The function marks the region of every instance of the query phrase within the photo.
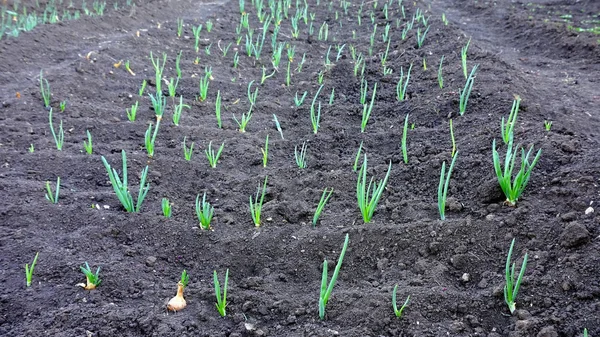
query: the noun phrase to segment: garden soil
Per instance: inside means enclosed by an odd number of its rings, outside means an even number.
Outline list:
[[[309,12],[315,14],[312,36],[302,21],[298,39],[292,38],[290,20],[283,20],[278,40],[295,46],[290,86],[285,85],[288,62],[286,50],[275,74],[260,85],[263,67],[271,74],[271,24],[260,60],[247,56],[244,38],[236,45],[239,2],[140,1],[115,11],[109,1],[105,15],[39,26],[14,38],[2,37],[0,47],[0,336],[351,336],[581,336],[587,327],[591,336],[600,336],[600,232],[598,210],[600,167],[600,48],[597,35],[572,28],[598,18],[600,6],[597,1],[404,1],[406,20],[394,0],[385,19],[380,0],[372,18],[379,24],[371,57],[369,51],[373,2],[365,2],[360,26],[357,21],[359,2],[351,2],[346,16],[338,1],[309,1]],[[515,94],[522,99],[514,134],[515,142],[543,152],[516,207],[506,206],[491,163],[494,138],[503,159],[507,150],[501,139],[500,120],[509,115]],[[173,101],[170,97],[156,140],[156,154],[149,159],[144,146],[144,133],[156,119],[148,95],[157,89],[151,58],[166,53],[165,80],[176,76],[175,61],[180,50],[182,76],[175,94],[186,104],[178,127],[172,123]],[[371,223],[364,223],[357,206],[355,160],[360,143],[368,159],[368,177],[383,178],[391,162],[391,175]],[[148,165],[149,191],[139,213],[126,213],[112,189],[101,155],[121,174],[121,150],[127,151],[129,187],[136,200],[141,170]],[[517,311],[512,316],[502,298],[506,257],[512,238],[516,239],[513,257],[519,270],[524,254],[528,254],[526,272],[517,299]],[[350,242],[323,321],[318,318],[318,303],[323,261],[327,260],[330,278],[347,233]],[[360,75],[355,77],[351,46],[365,57],[369,99],[377,82],[376,100],[365,131],[361,133]],[[437,194],[441,166],[451,160],[450,118],[453,122],[457,158],[449,186],[446,221],[439,220]],[[50,85],[55,130],[62,119],[65,134],[62,152],[54,144],[39,87],[40,70]],[[478,67],[465,115],[458,115],[460,94],[465,82],[459,51],[469,41],[467,68]],[[404,41],[401,30],[419,7],[431,25],[421,49],[416,46],[417,22]],[[212,230],[200,230],[193,205],[202,193],[215,208]],[[185,268],[190,280],[185,292],[188,307],[177,313],[165,309]],[[253,225],[247,202],[268,177],[261,227]],[[220,317],[215,307],[213,270],[222,282],[228,268],[227,317]],[[79,267],[86,263],[100,270],[101,285],[90,292],[75,285],[86,280]],[[259,94],[245,133],[240,132],[234,120],[250,109],[247,92],[250,81]],[[310,106],[319,88],[318,74],[323,74],[323,88],[315,101],[321,104],[320,127],[315,135],[310,123]],[[315,227],[311,225],[314,211],[325,187],[335,190]],[[211,141],[213,148],[224,142],[224,150],[216,168],[209,167],[204,151]],[[394,73],[383,76],[381,58],[386,49],[381,36],[389,21],[391,40],[386,66]],[[213,69],[206,101],[195,99],[206,67]],[[410,295],[410,301],[401,318],[395,317],[390,299],[397,284],[399,305]],[[60,201],[54,205],[44,198],[46,180],[53,188],[60,176]],[[396,83],[412,67],[405,101],[396,100]],[[254,8],[247,0],[246,7],[255,39],[263,33]],[[307,142],[306,168],[300,170],[294,161],[294,149]],[[38,253],[32,286],[26,288],[24,267]],[[215,102],[218,90],[222,99],[222,128],[216,127]],[[408,163],[404,162],[400,145],[406,115]],[[161,198],[168,198],[174,211],[170,219],[162,215]],[[203,24],[198,52],[194,51],[193,27]],[[93,137],[93,155],[82,150],[88,129]],[[181,143],[195,144],[191,161],[185,161]],[[329,23],[328,42],[317,39],[322,22]],[[128,121],[126,110],[139,101],[136,121]],[[263,168],[261,149],[269,135],[268,164]],[[438,87],[438,68],[442,55],[444,87]],[[302,106],[296,107],[292,98],[309,92]],[[184,21],[182,35],[177,37],[177,18]],[[142,98],[138,95],[143,79],[149,83]],[[282,134],[275,128],[274,113],[281,125]],[[235,52],[240,57],[237,68],[232,67]],[[208,33],[206,21],[215,23]],[[134,75],[124,68],[127,60]],[[24,1],[33,10],[35,1]],[[544,122],[553,121],[547,132]]]

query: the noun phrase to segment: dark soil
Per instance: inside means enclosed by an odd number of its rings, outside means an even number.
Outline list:
[[[244,39],[237,47],[235,28],[239,21],[238,1],[222,4],[184,0],[139,2],[136,7],[38,28],[0,41],[0,192],[0,336],[582,336],[585,326],[592,336],[600,336],[600,219],[594,211],[599,193],[600,51],[596,35],[570,30],[551,13],[571,12],[579,22],[600,13],[598,2],[580,1],[492,2],[447,0],[404,2],[407,19],[420,7],[432,25],[421,49],[416,48],[415,29],[402,41],[403,18],[396,1],[389,9],[392,41],[387,65],[394,73],[383,77],[379,54],[386,50],[381,38],[386,21],[379,3],[375,20],[379,23],[373,57],[368,57],[372,2],[365,3],[361,27],[357,23],[358,1],[344,15],[338,1],[309,4],[309,12],[316,13],[313,37],[302,22],[300,39],[291,39],[289,20],[283,20],[278,42],[290,42],[296,49],[292,71],[307,54],[302,73],[294,71],[289,88],[285,84],[287,61],[259,87],[263,64],[270,74],[270,31],[260,61],[245,55]],[[518,143],[543,149],[542,156],[516,209],[506,206],[492,167],[492,139],[500,140],[500,120],[510,112],[514,94],[522,98],[515,136]],[[168,54],[165,78],[175,77],[175,57],[181,49],[182,77],[177,92],[191,108],[184,110],[179,127],[173,124],[171,98],[158,134],[155,157],[149,159],[144,148],[144,132],[155,119],[148,96],[137,96],[143,79],[148,80],[147,94],[155,91],[154,72],[148,55]],[[361,141],[369,158],[369,174],[381,179],[392,161],[391,177],[371,223],[364,224],[356,204],[356,174],[351,168]],[[140,171],[148,164],[150,189],[140,213],[126,213],[112,189],[100,156],[120,170],[122,149],[127,150],[131,188],[136,198]],[[517,265],[528,252],[529,260],[514,316],[509,313],[502,294],[506,253],[514,237]],[[350,44],[367,57],[365,76],[371,88],[378,82],[376,102],[365,132],[361,133],[360,77],[354,77]],[[329,260],[330,276],[347,232],[351,241],[323,321],[317,315],[323,259]],[[442,162],[451,160],[449,117],[453,119],[458,156],[450,184],[447,219],[441,222],[437,210],[437,189]],[[63,151],[56,150],[39,90],[39,70],[50,83],[56,127],[62,119],[66,135]],[[480,65],[465,115],[457,116],[459,95],[464,83],[459,51],[471,37],[468,66]],[[310,103],[320,85],[316,81],[330,44],[332,65],[324,74],[321,128],[314,135],[309,120]],[[229,272],[227,317],[221,318],[214,306],[213,269],[223,278],[226,268]],[[196,196],[205,192],[215,208],[212,231],[199,230],[194,208]],[[253,226],[247,202],[267,176],[268,180],[262,227]],[[165,309],[183,269],[191,276],[185,295],[188,307],[172,314]],[[240,133],[232,117],[248,111],[247,86],[252,80],[260,93],[246,132]],[[75,285],[85,280],[79,268],[87,261],[92,268],[101,267],[102,285],[90,292]],[[311,226],[312,214],[325,187],[335,190],[316,227]],[[406,101],[395,100],[401,66],[405,71],[413,63]],[[203,153],[209,143],[226,145],[216,169],[210,168]],[[410,294],[411,300],[401,319],[394,317],[390,293],[397,283],[399,303]],[[198,83],[206,67],[213,68],[207,101],[197,101]],[[45,200],[45,181],[55,181],[62,178],[58,205]],[[403,163],[400,145],[405,114],[414,128],[408,131],[408,164]],[[192,27],[212,19],[213,31],[202,30],[200,52],[194,50]],[[307,168],[299,170],[294,160],[294,148],[308,142]],[[25,288],[24,266],[38,253],[32,287]],[[223,129],[217,127],[213,110],[218,89],[223,99]],[[256,36],[262,33],[255,11],[248,0],[246,7]],[[183,138],[196,144],[191,162],[183,160]],[[160,200],[166,196],[173,204],[173,217],[163,217]],[[329,24],[329,42],[320,41],[315,37],[323,21]],[[138,120],[129,122],[125,110],[139,100]],[[82,151],[87,129],[93,136],[93,155]],[[438,87],[437,68],[444,54],[444,89]],[[269,162],[263,169],[261,150],[269,134]],[[292,96],[309,91],[303,106],[295,108]],[[113,64],[129,59],[134,76]],[[177,39],[177,18],[185,20],[183,36]],[[279,118],[285,139],[274,129],[273,114]],[[347,44],[337,62],[335,45]],[[238,69],[231,67],[236,50],[240,58]],[[68,100],[65,112],[59,112],[59,101]],[[553,121],[551,132],[544,129],[544,120]],[[328,105],[331,89],[335,88],[335,102]],[[220,51],[233,42],[226,56]],[[210,57],[203,50],[212,43]],[[440,19],[445,12],[449,25]]]

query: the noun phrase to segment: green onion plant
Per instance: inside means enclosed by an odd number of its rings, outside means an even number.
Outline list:
[[[261,148],[262,155],[263,155],[262,159],[263,167],[267,168],[268,156],[268,149],[269,141],[269,137],[268,133],[265,140],[265,144],[264,148]]]
[[[31,265],[30,267],[29,264],[26,264],[25,266],[26,280],[26,286],[29,287],[31,286],[32,281],[32,277],[34,270],[39,254],[39,252],[37,252],[35,256]]]
[[[314,215],[312,220],[313,228],[315,227],[320,216],[325,206],[332,195],[332,194],[334,190],[332,187],[329,191],[328,188],[325,188],[322,194]]]
[[[123,179],[120,178],[117,171],[109,165],[109,164],[103,155],[101,158],[106,170],[107,170],[113,188],[119,200],[125,208],[127,212],[139,212],[145,197],[149,189],[150,183],[146,184],[148,165],[142,170],[137,203],[134,205],[133,199],[129,190],[127,175],[127,167],[126,152],[122,150],[122,169]]]
[[[443,79],[443,73],[442,75],[443,67],[444,55],[442,55],[438,69],[438,82],[440,89],[443,89],[444,82]]]
[[[523,192],[530,178],[530,174],[537,163],[541,155],[541,149],[538,150],[532,162],[528,161],[533,150],[533,144],[526,154],[523,148],[521,148],[521,165],[513,181],[513,171],[515,164],[518,149],[519,145],[517,145],[513,152],[513,140],[510,138],[507,148],[504,164],[504,168],[501,167],[499,155],[496,149],[496,143],[494,139],[493,144],[493,160],[495,172],[502,190],[507,198],[505,203],[510,206],[515,206],[518,199]]]
[[[476,70],[477,72],[478,65],[475,65],[472,70],[467,79],[465,86],[461,92],[459,104],[459,113],[461,116],[465,113],[468,101],[472,88],[475,76]]]
[[[54,128],[52,114],[53,114],[53,110],[51,107],[49,110],[49,124],[51,133],[55,142],[56,148],[60,151],[62,151],[62,149],[64,142],[64,135],[63,124],[62,119],[59,124],[58,136],[56,133]]]
[[[135,122],[138,106],[139,106],[139,102],[137,100],[135,104],[131,106],[131,109],[126,109],[126,112],[128,120],[133,122],[134,120]]]
[[[261,224],[261,216],[262,208],[266,191],[266,187],[268,178],[266,175],[262,189],[261,193],[260,183],[253,203],[252,196],[250,196],[249,201],[249,206],[254,225],[258,228]],[[260,194],[260,199],[258,198]]]
[[[407,140],[408,122],[409,114],[406,114],[403,129],[403,133],[401,143],[401,147],[403,156],[404,164],[408,164],[407,144]]]
[[[162,76],[166,62],[167,58],[167,54],[165,53],[162,54],[163,58],[162,63],[161,65],[160,59],[157,55],[156,61],[153,57],[152,51],[151,53],[150,51],[150,56],[155,72],[155,80],[156,92],[162,94],[162,86],[161,88],[162,80]]]
[[[180,100],[179,104],[176,104],[174,108],[173,117],[172,115],[173,123],[177,126],[179,126],[179,123],[181,116],[182,111],[184,107],[189,109],[191,108],[189,105],[185,104],[183,104],[183,96],[180,96]]]
[[[219,128],[222,128],[221,113],[221,97],[220,90],[218,90],[217,95],[215,102],[215,115],[217,122],[217,124]]]
[[[56,204],[58,203],[60,190],[60,177],[57,177],[56,185],[56,189],[54,193],[53,194],[52,189],[49,181],[46,181],[46,196],[45,194],[46,199],[50,201],[51,203]]]
[[[406,78],[404,78],[404,74],[402,66],[401,69],[401,74],[398,82],[396,88],[397,97],[398,101],[404,101],[404,100],[406,96],[406,92],[413,64],[411,63],[408,70]]]
[[[454,167],[458,152],[456,152],[453,157],[450,165],[448,169],[447,176],[445,176],[446,162],[443,162],[441,171],[440,175],[440,179],[438,187],[438,208],[441,220],[445,220],[445,212],[447,196],[450,178]]]
[[[319,300],[319,316],[321,320],[325,319],[326,306],[330,297],[337,280],[347,248],[349,241],[349,234],[346,234],[345,241],[336,266],[333,274],[331,279],[328,284],[328,267],[327,260],[324,260],[322,269],[323,268]]]
[[[374,177],[372,177],[368,185],[366,184],[367,170],[367,157],[365,154],[363,162],[358,174],[357,185],[357,196],[358,206],[362,214],[364,223],[370,223],[372,219],[375,209],[381,197],[387,183],[391,171],[392,165],[390,160],[387,172],[383,180],[377,181],[379,182],[374,181]]]
[[[516,305],[515,301],[526,269],[528,254],[526,253],[523,259],[518,277],[515,280],[515,267],[516,263],[514,261],[511,266],[511,258],[515,240],[513,237],[509,250],[506,261],[505,270],[505,278],[504,295],[505,301],[509,308],[511,314],[513,314],[516,309]]]
[[[206,150],[205,148],[205,153],[208,160],[211,168],[216,168],[219,159],[224,148],[224,141],[221,145],[216,153],[216,155],[214,149],[212,149],[212,141],[210,141],[208,146]]]
[[[171,217],[172,211],[171,204],[167,198],[162,198],[161,204],[163,215],[168,218]]]
[[[358,169],[358,164],[362,150],[363,145],[363,141],[362,140],[359,146],[358,150],[355,156],[355,158],[353,166],[353,170],[355,173]]]
[[[43,70],[41,70],[40,73],[39,83],[40,85],[40,92],[43,100],[44,106],[47,109],[51,108],[50,107],[51,100],[51,96],[50,87],[48,82],[43,76]]]
[[[304,141],[301,148],[300,152],[298,152],[298,147],[296,144],[294,151],[295,161],[298,167],[302,169],[306,168],[306,162],[307,146],[306,141]]]
[[[284,136],[283,135],[281,126],[276,115],[274,113],[273,116],[273,120],[275,124],[276,128],[278,131],[280,135],[282,140],[284,140]]]
[[[397,283],[393,289],[392,298],[392,304],[394,312],[397,318],[401,318],[404,311],[408,304],[410,299],[410,294],[407,298],[402,306],[398,310],[397,303],[397,290],[398,286]]]
[[[84,266],[80,266],[81,271],[83,272],[86,277],[89,286],[89,283],[95,287],[96,287],[101,283],[101,279],[99,277],[100,267],[98,267],[95,273],[93,272],[92,271],[87,262],[85,262],[85,268]]]
[[[91,155],[93,151],[92,136],[88,129],[87,131],[86,129],[87,138],[87,142],[85,139],[83,143],[85,152],[89,155]]]
[[[192,142],[189,148],[186,145],[186,137],[185,135],[183,142],[184,157],[186,161],[190,161],[193,153],[194,142]]]
[[[467,79],[468,78],[467,73],[468,75],[467,66],[467,53],[471,39],[469,39],[467,43],[461,50],[461,59],[463,71],[465,79]]]
[[[377,84],[379,83],[375,83],[372,94],[372,97],[369,105],[365,104],[363,106],[363,110],[361,124],[361,133],[364,133],[373,108],[373,106],[375,99],[377,88]]]
[[[201,202],[198,193],[195,204],[195,209],[196,213],[199,223],[200,229],[207,230],[211,229],[210,223],[211,223],[214,213],[214,207],[210,203],[206,201],[206,192],[204,192]]]
[[[216,270],[214,271],[213,276],[214,284],[216,299],[216,306],[219,313],[222,317],[226,317],[226,310],[227,302],[226,298],[227,294],[228,276],[229,270],[228,268],[226,271],[223,287],[223,292],[221,296],[221,289],[218,278]]]

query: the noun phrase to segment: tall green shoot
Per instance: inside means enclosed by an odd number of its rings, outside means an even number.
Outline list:
[[[363,162],[358,174],[357,185],[357,196],[358,206],[363,218],[364,223],[370,223],[372,219],[375,209],[381,197],[387,183],[391,171],[392,165],[390,160],[387,172],[383,180],[376,182],[373,176],[367,186],[367,157],[365,154]]]
[[[440,179],[438,187],[438,208],[441,220],[445,220],[445,212],[447,196],[450,178],[454,167],[458,152],[456,152],[453,157],[449,168],[446,176],[445,177],[446,162],[443,162],[441,171],[440,175]]]
[[[505,270],[505,278],[504,295],[505,301],[509,308],[511,314],[515,313],[516,307],[516,299],[526,268],[528,254],[526,253],[523,259],[518,277],[515,280],[515,267],[516,263],[514,261],[511,266],[511,261],[512,253],[514,245],[516,239],[513,238],[509,250],[506,261]]]
[[[326,306],[330,297],[337,280],[347,248],[349,241],[349,234],[346,234],[345,241],[336,266],[333,274],[331,280],[327,284],[328,276],[328,267],[327,260],[324,260],[319,300],[319,316],[321,320],[325,319]]]

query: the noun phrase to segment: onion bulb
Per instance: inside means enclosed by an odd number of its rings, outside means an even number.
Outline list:
[[[183,296],[184,285],[182,282],[178,282],[177,286],[177,293],[174,297],[170,299],[167,305],[167,309],[171,311],[179,311],[185,308],[186,306],[186,301]]]

